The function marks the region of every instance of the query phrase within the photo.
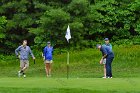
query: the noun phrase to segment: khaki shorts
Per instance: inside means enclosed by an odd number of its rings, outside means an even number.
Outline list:
[[[106,58],[102,60],[104,61],[101,63],[106,64]]]
[[[29,67],[29,61],[27,60],[20,60],[20,66],[21,68],[28,67]]]
[[[52,60],[48,61],[50,60],[46,60],[44,61],[45,65],[47,63],[53,63],[53,61]]]

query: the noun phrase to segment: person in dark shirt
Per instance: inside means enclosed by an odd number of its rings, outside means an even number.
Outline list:
[[[106,78],[112,78],[112,69],[111,65],[114,58],[114,54],[112,50],[109,46],[103,46],[99,44],[97,44],[96,47],[100,50],[102,54],[102,59],[101,57],[100,64],[101,64],[106,57]]]
[[[111,49],[112,51],[112,45],[109,40],[109,38],[106,38],[104,39],[105,43],[101,46],[109,46]],[[102,78],[106,78],[106,58],[105,58],[102,63],[104,66],[104,77]]]

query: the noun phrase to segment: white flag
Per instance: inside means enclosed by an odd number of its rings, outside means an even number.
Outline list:
[[[68,26],[65,37],[69,43],[69,39],[71,39],[71,36],[69,24]]]

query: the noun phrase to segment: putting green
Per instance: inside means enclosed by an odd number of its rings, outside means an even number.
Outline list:
[[[110,79],[94,78],[72,78],[68,79],[64,78],[34,78],[28,77],[30,78],[0,78],[0,88],[9,88],[7,89],[14,88],[32,88],[30,89],[35,88],[42,89],[40,88],[47,89],[61,89],[59,88],[68,89],[82,89],[94,91],[94,90],[105,91],[126,91],[130,92],[129,91],[133,92],[134,91],[139,93],[140,91],[140,79],[138,78],[114,78]]]

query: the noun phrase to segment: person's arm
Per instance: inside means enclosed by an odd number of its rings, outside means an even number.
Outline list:
[[[100,63],[101,65],[103,61],[107,56],[107,52],[106,48],[103,48],[102,51],[103,55],[100,61]]]
[[[21,46],[19,46],[16,50],[15,48],[15,53],[18,59],[19,56],[19,53]]]
[[[103,59],[105,59],[107,56],[107,54],[104,54],[102,58]]]
[[[29,46],[29,52],[33,59],[35,59],[35,58]]]

